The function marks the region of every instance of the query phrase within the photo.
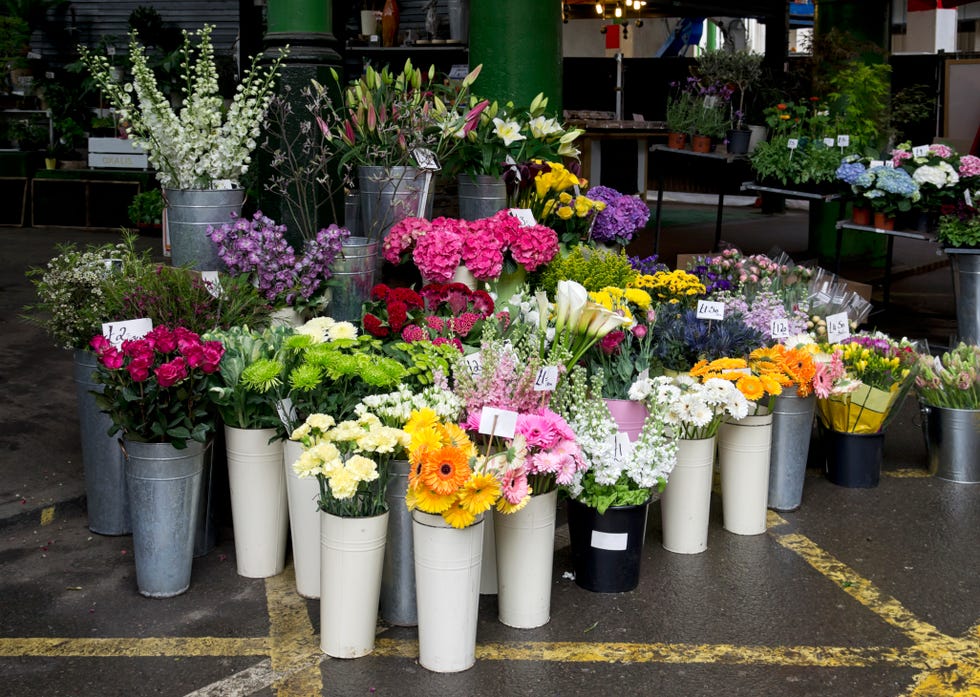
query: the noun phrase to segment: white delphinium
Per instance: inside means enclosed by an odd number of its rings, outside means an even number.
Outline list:
[[[134,144],[145,149],[159,181],[165,188],[188,189],[208,189],[222,186],[237,186],[240,179],[248,170],[260,133],[260,127],[272,98],[275,79],[286,50],[282,49],[271,65],[259,69],[257,56],[239,86],[226,112],[220,91],[211,35],[213,26],[206,25],[192,34],[199,38],[196,57],[192,56],[191,33],[185,31],[182,51],[183,85],[181,95],[183,103],[179,113],[175,113],[168,96],[162,93],[135,32],[131,33],[129,47],[133,82],[121,85],[112,80],[108,58],[80,47],[81,58],[121,119],[128,124],[126,130]]]

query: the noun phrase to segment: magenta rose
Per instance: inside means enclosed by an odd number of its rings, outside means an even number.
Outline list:
[[[111,347],[110,341],[100,334],[92,338],[89,344],[90,348],[98,355],[100,355],[107,349]]]
[[[164,326],[157,326],[145,335],[145,339],[149,342],[152,348],[162,353],[171,353],[177,346],[177,338],[174,333]]]
[[[178,357],[170,361],[159,366],[154,372],[161,388],[167,388],[175,384],[187,376],[187,367],[186,360],[182,357]]]
[[[203,343],[202,347],[202,356],[199,366],[202,372],[206,374],[211,374],[218,370],[219,365],[224,352],[223,344],[219,341],[208,341]]]
[[[188,367],[192,369],[201,366],[204,360],[204,348],[202,344],[190,344],[181,352],[187,361]]]
[[[124,357],[123,353],[114,347],[108,345],[99,355],[99,359],[104,366],[111,370],[116,370],[122,367],[124,361]]]
[[[201,343],[200,336],[196,333],[189,330],[183,327],[177,327],[174,331],[176,341],[176,345],[181,354],[185,355],[189,347]]]
[[[137,361],[133,360],[127,367],[128,372],[133,381],[139,383],[145,381],[149,376],[149,365],[142,361]]]

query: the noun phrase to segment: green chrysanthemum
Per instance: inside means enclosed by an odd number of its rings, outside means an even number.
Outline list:
[[[307,363],[299,366],[292,371],[289,376],[289,383],[291,388],[298,391],[310,391],[315,389],[321,384],[323,373],[317,366]]]
[[[250,390],[263,393],[281,385],[280,375],[284,367],[280,362],[270,359],[260,359],[248,367],[242,372],[241,379],[243,385]]]

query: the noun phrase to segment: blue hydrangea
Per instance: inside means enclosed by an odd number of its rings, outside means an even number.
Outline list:
[[[859,177],[867,172],[865,166],[860,162],[848,162],[844,161],[836,171],[837,178],[851,185],[855,184]]]

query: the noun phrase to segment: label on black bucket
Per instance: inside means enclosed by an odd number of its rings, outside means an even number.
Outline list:
[[[593,548],[613,551],[623,551],[627,549],[628,533],[610,533],[594,530],[592,530],[591,545]]]

